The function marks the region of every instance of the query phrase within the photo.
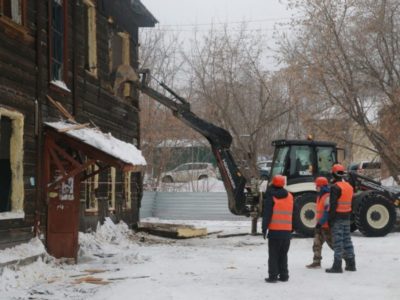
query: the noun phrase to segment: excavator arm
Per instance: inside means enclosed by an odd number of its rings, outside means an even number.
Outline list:
[[[254,204],[258,201],[258,197],[254,196],[251,192],[250,188],[246,186],[246,180],[240,171],[233,158],[230,149],[232,138],[231,134],[226,130],[200,118],[190,110],[190,104],[183,98],[178,95],[171,89],[163,83],[158,82],[162,87],[170,93],[173,97],[168,97],[155,90],[147,85],[147,73],[142,73],[142,81],[134,81],[133,85],[143,93],[170,109],[171,109],[175,117],[179,119],[188,126],[201,134],[209,141],[213,153],[216,159],[219,170],[228,196],[229,208],[232,214],[249,216],[251,211],[254,209]]]

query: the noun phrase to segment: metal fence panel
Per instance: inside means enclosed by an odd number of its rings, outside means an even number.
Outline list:
[[[184,220],[249,220],[246,217],[233,215],[228,208],[228,203],[227,194],[223,192],[145,192],[142,200],[141,217],[157,217],[161,219]],[[152,207],[151,215],[149,215],[149,208]],[[147,195],[150,194],[157,194],[152,199],[153,195]]]

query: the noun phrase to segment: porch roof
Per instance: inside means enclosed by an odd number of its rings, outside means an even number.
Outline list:
[[[53,135],[58,139],[67,143],[73,148],[74,148],[93,158],[106,162],[116,167],[119,167],[125,170],[133,170],[137,171],[146,165],[146,161],[141,152],[132,144],[125,142],[114,137],[109,133],[104,133],[96,128],[85,127],[81,124],[75,124],[64,121],[60,121],[58,122],[45,122],[44,124],[51,130]]]

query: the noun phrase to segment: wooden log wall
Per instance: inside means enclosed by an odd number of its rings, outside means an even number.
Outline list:
[[[24,179],[25,199],[24,203],[25,219],[11,220],[0,220],[0,247],[33,235],[32,230],[34,223],[35,209],[39,211],[41,219],[41,230],[45,231],[47,207],[40,190],[41,177],[39,167],[43,159],[41,155],[42,139],[42,122],[60,120],[60,113],[47,99],[46,94],[60,102],[80,122],[92,122],[104,132],[111,132],[115,137],[130,143],[140,141],[138,92],[133,90],[131,97],[123,98],[114,96],[109,68],[109,38],[112,32],[131,32],[130,47],[131,65],[136,69],[138,60],[137,46],[138,29],[117,27],[122,23],[110,23],[108,16],[97,10],[97,50],[98,72],[97,78],[85,70],[86,53],[85,44],[85,29],[86,7],[82,0],[67,0],[67,30],[67,77],[65,81],[70,91],[62,89],[50,83],[49,58],[49,1],[27,1],[27,20],[25,30],[16,31],[0,22],[0,104],[14,108],[25,116],[24,131]],[[132,210],[123,212],[123,219],[130,224],[138,221],[139,192],[132,192]],[[140,176],[131,176],[133,185],[137,185]],[[35,120],[35,99],[38,103],[38,120]],[[36,186],[30,186],[31,178],[35,179]],[[123,194],[123,189],[115,192]],[[135,186],[135,191],[142,189]],[[35,123],[39,124],[39,128],[35,127]],[[21,235],[17,236],[20,228]]]

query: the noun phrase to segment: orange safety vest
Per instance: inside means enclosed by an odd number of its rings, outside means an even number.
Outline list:
[[[292,231],[292,226],[293,204],[293,197],[291,193],[288,193],[288,197],[279,199],[273,197],[274,204],[273,208],[273,212],[270,224],[269,223],[268,229],[275,230]]]
[[[324,209],[326,199],[329,195],[329,193],[326,193],[321,196],[317,197],[316,206],[316,217],[318,222],[323,216],[325,209],[325,207]],[[326,222],[321,226],[324,228],[329,228],[328,222]]]
[[[351,212],[352,210],[352,205],[353,191],[353,187],[347,182],[337,182],[336,184],[341,190],[341,195],[337,202],[336,212],[345,213]]]

